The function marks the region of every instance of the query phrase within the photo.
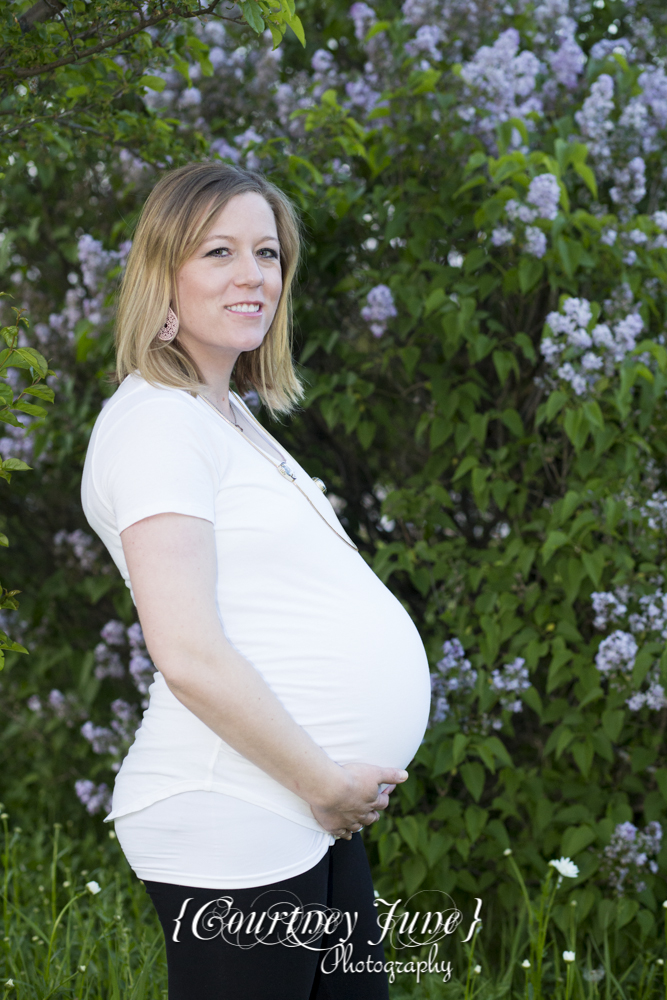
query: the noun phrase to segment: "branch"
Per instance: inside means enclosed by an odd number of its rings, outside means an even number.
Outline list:
[[[176,9],[143,21],[137,26],[118,35],[107,41],[46,65],[12,69],[5,67],[0,67],[0,76],[8,76],[14,79],[24,79],[39,76],[75,62],[79,62],[108,49],[153,26],[166,20],[181,18],[182,20],[209,15],[219,4],[221,0],[213,0],[209,7],[201,8],[197,11],[183,13]],[[217,20],[226,20],[236,24],[242,23],[239,19],[218,15]],[[39,4],[48,2],[48,0],[39,0]]]
[[[29,31],[35,24],[43,22],[54,17],[65,7],[65,3],[60,0],[37,0],[37,2],[22,15],[17,20],[23,34]]]

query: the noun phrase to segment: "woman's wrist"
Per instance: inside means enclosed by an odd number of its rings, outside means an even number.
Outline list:
[[[306,800],[311,807],[322,808],[334,808],[344,798],[346,790],[349,786],[349,777],[343,767],[329,759],[324,762],[324,767],[314,780],[310,783],[311,787],[306,788],[298,793]]]

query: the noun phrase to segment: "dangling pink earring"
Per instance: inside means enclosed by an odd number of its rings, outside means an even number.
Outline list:
[[[169,307],[167,319],[157,336],[161,340],[167,342],[172,341],[177,335],[179,328],[179,322],[178,318],[171,307]]]

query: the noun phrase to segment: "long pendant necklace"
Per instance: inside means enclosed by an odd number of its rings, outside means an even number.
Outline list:
[[[289,467],[285,459],[279,464],[274,462],[269,455],[254,443],[246,434],[238,423],[230,400],[230,407],[234,421],[230,420],[219,407],[204,395],[200,393],[200,397],[224,419],[230,426],[234,427],[255,450],[274,466],[283,477],[294,485],[305,498],[318,515],[336,535],[347,545],[358,552],[358,547],[339,533],[319,510],[298,483],[296,476]],[[270,437],[259,422],[252,415],[252,420],[260,429],[259,433],[263,436]],[[320,480],[313,477],[313,481],[323,490],[324,485]],[[280,449],[276,446],[276,451],[281,455]]]

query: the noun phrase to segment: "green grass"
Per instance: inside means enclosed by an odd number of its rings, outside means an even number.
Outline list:
[[[22,1000],[163,1000],[167,995],[167,974],[162,933],[155,911],[140,881],[133,875],[115,839],[96,841],[93,835],[78,840],[71,827],[10,828],[9,819],[3,812],[0,845],[2,865],[2,914],[0,1000],[16,997]],[[666,966],[660,963],[667,954],[662,940],[638,948],[631,962],[619,969],[614,962],[613,934],[605,935],[600,943],[592,939],[579,946],[575,961],[567,964],[562,960],[563,934],[557,935],[549,919],[550,884],[545,881],[540,898],[530,901],[534,916],[527,921],[527,905],[490,934],[481,929],[466,946],[454,935],[441,943],[436,961],[451,961],[451,980],[443,983],[441,973],[423,974],[418,984],[415,971],[399,971],[390,987],[391,1000],[501,1000],[547,1000],[667,1000]],[[427,948],[394,950],[387,947],[387,962],[425,962]],[[542,948],[541,974],[536,978],[536,947]],[[92,893],[86,884],[96,882],[101,891]],[[521,961],[532,961],[530,970],[522,968]]]

